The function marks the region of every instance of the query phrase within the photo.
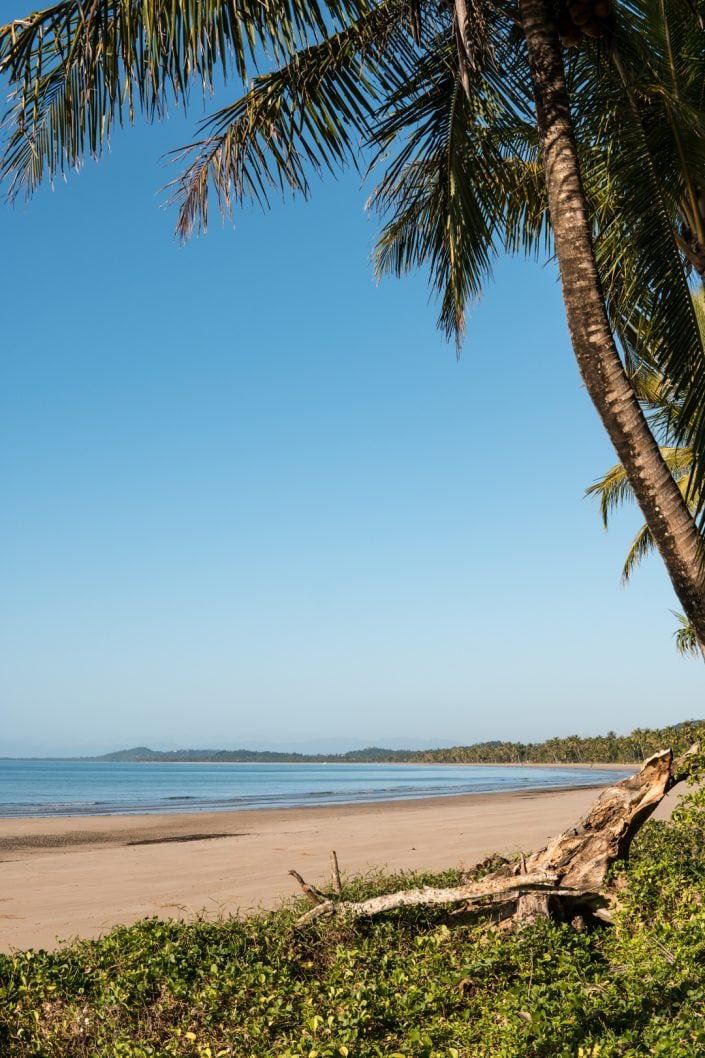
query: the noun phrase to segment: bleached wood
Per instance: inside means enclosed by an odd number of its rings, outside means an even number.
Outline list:
[[[340,873],[336,850],[331,850],[331,870],[333,886],[335,893],[340,896],[342,889]]]
[[[426,887],[400,891],[356,902],[332,899],[307,883],[295,870],[290,871],[315,906],[298,920],[297,925],[301,926],[321,916],[342,915],[354,918],[369,917],[402,907],[463,905],[460,910],[472,910],[495,901],[515,900],[514,917],[520,920],[532,921],[539,917],[549,917],[555,907],[560,917],[570,919],[587,914],[610,922],[609,905],[614,903],[613,895],[606,890],[606,872],[616,860],[625,858],[635,834],[652,813],[668,790],[688,776],[689,759],[699,748],[697,744],[675,762],[670,748],[655,754],[646,761],[639,772],[603,790],[588,812],[575,824],[536,853],[520,857],[519,862],[503,864],[480,880],[448,888]]]

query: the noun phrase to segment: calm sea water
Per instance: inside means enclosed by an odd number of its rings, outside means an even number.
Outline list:
[[[598,785],[613,782],[630,772],[529,767],[350,764],[169,764],[0,760],[0,817],[38,817],[206,811],[368,802],[463,794]]]

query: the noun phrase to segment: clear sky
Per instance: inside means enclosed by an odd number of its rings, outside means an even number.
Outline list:
[[[312,202],[278,205],[267,215],[250,209],[181,248],[173,237],[174,213],[162,207],[163,153],[191,139],[193,125],[176,115],[160,128],[137,127],[115,135],[110,155],[24,204],[1,207],[0,557],[0,754],[100,752],[144,743],[156,748],[389,743],[440,743],[629,730],[703,715],[703,665],[678,658],[673,643],[675,599],[657,557],[648,561],[626,591],[619,587],[620,564],[640,518],[629,510],[607,535],[583,489],[615,460],[573,364],[554,266],[504,259],[471,317],[461,359],[438,335],[423,276],[375,285],[369,260],[376,222],[363,211],[368,191],[355,176],[315,185]]]

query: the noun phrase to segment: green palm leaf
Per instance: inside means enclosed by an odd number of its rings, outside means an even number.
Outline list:
[[[209,192],[214,191],[222,213],[230,213],[233,205],[249,198],[267,206],[272,188],[309,194],[309,173],[341,168],[347,163],[357,164],[361,143],[370,136],[371,120],[386,89],[408,74],[418,54],[409,33],[408,5],[400,0],[385,0],[379,6],[316,45],[299,51],[281,68],[255,78],[249,91],[240,99],[209,117],[199,128],[208,136],[175,153],[176,160],[188,160],[187,168],[172,185],[172,200],[179,206],[177,229],[182,238],[207,227]]]
[[[490,272],[501,221],[496,179],[501,163],[485,123],[479,124],[478,107],[486,116],[488,103],[481,92],[468,99],[463,88],[453,43],[449,39],[420,64],[416,74],[394,94],[376,131],[377,165],[398,145],[392,159],[388,162],[370,201],[384,221],[375,251],[375,270],[378,276],[389,273],[400,275],[420,266],[429,266],[432,288],[441,300],[440,324],[448,335],[461,336],[467,302],[478,295],[482,284]]]
[[[673,634],[678,652],[684,656],[698,658],[701,656],[700,649],[694,629],[685,616],[675,611],[671,611],[678,621],[680,625]]]
[[[622,464],[617,464],[608,471],[606,475],[587,489],[585,494],[599,497],[601,514],[604,527],[608,528],[610,515],[626,501],[634,501],[634,494]],[[660,449],[661,455],[676,481],[684,500],[695,505],[692,496],[692,450],[685,448],[662,446]],[[654,550],[655,544],[651,533],[647,525],[643,525],[635,536],[626,557],[621,576],[623,586],[628,583],[635,569],[647,555]]]
[[[639,531],[632,542],[625,561],[621,576],[622,584],[626,586],[634,570],[649,553],[653,552],[655,545],[653,538],[647,526],[645,524]]]
[[[614,53],[608,58],[596,48],[583,49],[573,64],[574,91],[581,99],[578,138],[586,191],[594,207],[596,253],[611,321],[631,366],[646,364],[668,381],[672,398],[669,419],[672,440],[693,450],[692,488],[701,496],[705,462],[705,352],[676,237],[680,204],[688,196],[688,180],[705,168],[705,138],[698,130],[702,119],[683,85],[677,106],[662,93],[648,95],[648,83],[644,83],[643,11],[658,6],[646,1],[643,5],[625,5],[619,22]],[[667,65],[663,26],[649,38],[650,62]],[[684,170],[679,133],[686,127],[694,146]],[[704,48],[705,38],[688,10],[688,22]],[[664,70],[662,83],[669,84],[670,71]],[[682,9],[677,0],[668,13]]]
[[[621,463],[611,467],[604,476],[586,489],[586,495],[597,496],[600,502],[600,511],[605,528],[608,528],[610,514],[625,502],[634,500],[634,492],[627,478],[625,470]],[[690,476],[692,472],[693,458],[691,449],[669,446],[660,446],[661,456],[676,480],[682,486],[681,491],[685,494],[690,488]]]
[[[492,24],[493,50],[476,54],[472,79],[466,83],[458,63],[455,43],[451,35],[441,36],[418,64],[414,75],[401,83],[377,121],[374,139],[378,152],[371,169],[384,171],[370,201],[384,222],[374,253],[376,275],[400,275],[422,266],[428,268],[431,287],[441,303],[439,324],[447,336],[461,342],[467,308],[478,296],[491,271],[493,259],[501,248],[533,250],[549,241],[546,197],[538,155],[536,132],[528,117],[528,87],[517,75],[506,76],[511,25],[495,14]],[[517,44],[510,45],[514,60]]]
[[[314,0],[238,0],[237,6],[228,0],[108,0],[90,3],[80,0],[67,0],[0,28],[0,69],[15,85],[5,122],[11,130],[0,168],[0,177],[9,180],[9,197],[32,193],[43,178],[79,165],[86,155],[99,155],[114,121],[132,120],[137,108],[150,117],[162,115],[169,97],[186,106],[193,86],[209,91],[218,75],[225,77],[232,65],[240,78],[246,78],[264,54],[279,62],[307,43],[308,37],[325,37],[335,23],[358,17],[368,8],[364,0],[327,0],[324,9]]]

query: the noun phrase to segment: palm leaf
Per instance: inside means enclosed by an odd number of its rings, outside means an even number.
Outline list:
[[[374,135],[378,150],[376,165],[384,158],[385,169],[370,201],[384,222],[374,253],[376,275],[401,274],[425,265],[429,268],[432,288],[441,299],[440,324],[448,336],[461,336],[467,303],[478,295],[496,251],[499,216],[491,172],[496,170],[498,158],[492,158],[491,136],[484,129],[476,135],[474,106],[483,99],[466,97],[452,40],[448,38],[393,95]]]
[[[8,76],[14,89],[4,123],[10,134],[0,165],[0,177],[8,181],[10,197],[32,193],[45,175],[51,176],[80,164],[87,154],[99,155],[114,121],[132,120],[137,108],[150,117],[163,114],[170,97],[186,107],[194,84],[204,91],[212,89],[217,76],[225,77],[232,67],[240,78],[246,78],[262,56],[268,54],[281,61],[314,37],[325,36],[336,21],[359,17],[366,8],[366,0],[327,0],[324,9],[314,0],[238,0],[237,6],[228,0],[93,0],[65,0],[22,20],[0,27],[0,72]]]
[[[464,78],[453,35],[439,32],[435,48],[429,49],[417,65],[414,75],[401,82],[377,120],[374,139],[378,152],[371,168],[384,171],[370,201],[384,222],[374,253],[376,275],[400,275],[420,267],[428,268],[431,288],[441,302],[439,324],[448,337],[461,341],[467,308],[478,296],[491,271],[493,259],[502,246],[532,248],[547,241],[547,208],[537,155],[536,134],[528,119],[528,96],[523,84],[501,73],[507,42],[507,23],[495,12],[492,29],[493,50],[475,54],[472,79]]]
[[[614,466],[600,479],[586,489],[586,495],[599,497],[600,511],[604,527],[608,528],[610,515],[625,502],[634,500],[634,493],[623,466],[620,462]],[[691,491],[691,479],[693,460],[691,449],[669,446],[660,446],[660,453],[665,463],[678,483],[684,497]]]
[[[356,165],[361,142],[370,136],[370,121],[387,86],[406,76],[417,55],[405,17],[409,8],[404,0],[385,0],[379,6],[316,45],[299,51],[281,68],[255,78],[249,91],[234,103],[211,115],[199,128],[208,136],[174,153],[175,160],[189,162],[183,173],[171,184],[173,201],[179,206],[177,229],[182,238],[207,227],[209,194],[213,189],[222,213],[230,213],[233,205],[249,198],[267,206],[272,188],[309,194],[309,173],[340,168],[351,162]]]
[[[628,480],[624,467],[619,463],[611,468],[604,476],[586,489],[586,495],[599,497],[600,511],[604,527],[608,528],[610,514],[625,502],[634,500],[634,493],[631,485]]]
[[[648,91],[655,79],[650,67],[669,63],[664,28],[653,0],[623,5],[617,29],[615,48],[609,57],[596,48],[582,49],[572,66],[573,91],[580,102],[577,130],[586,191],[594,209],[596,253],[612,325],[621,340],[630,369],[643,365],[655,370],[669,388],[671,405],[660,410],[673,441],[693,451],[692,495],[704,495],[702,485],[705,472],[705,352],[675,233],[681,202],[688,197],[688,181],[705,171],[705,145],[699,101],[688,96],[690,82],[673,84],[673,72],[665,71],[660,83],[671,86],[668,93]],[[667,9],[682,31],[705,48],[705,39],[686,4],[677,0]],[[645,45],[642,35],[646,8],[661,27]],[[687,166],[683,165],[682,150],[686,128],[689,136]]]
[[[694,629],[685,616],[675,611],[671,611],[678,621],[680,625],[673,634],[678,652],[684,656],[699,658],[701,655],[700,647]]]
[[[609,518],[613,511],[625,502],[634,500],[634,493],[622,464],[617,464],[608,471],[606,475],[587,489],[585,494],[599,497],[601,514],[604,527],[608,528]],[[691,484],[692,472],[692,453],[690,449],[662,446],[660,449],[661,455],[676,481],[682,496],[693,504]],[[652,535],[647,525],[643,525],[633,540],[624,563],[621,578],[623,585],[627,584],[635,568],[655,547]]]
[[[644,557],[653,551],[655,546],[652,536],[648,528],[645,524],[639,531],[632,542],[623,567],[621,578],[622,584],[626,586],[635,568],[640,564]]]

